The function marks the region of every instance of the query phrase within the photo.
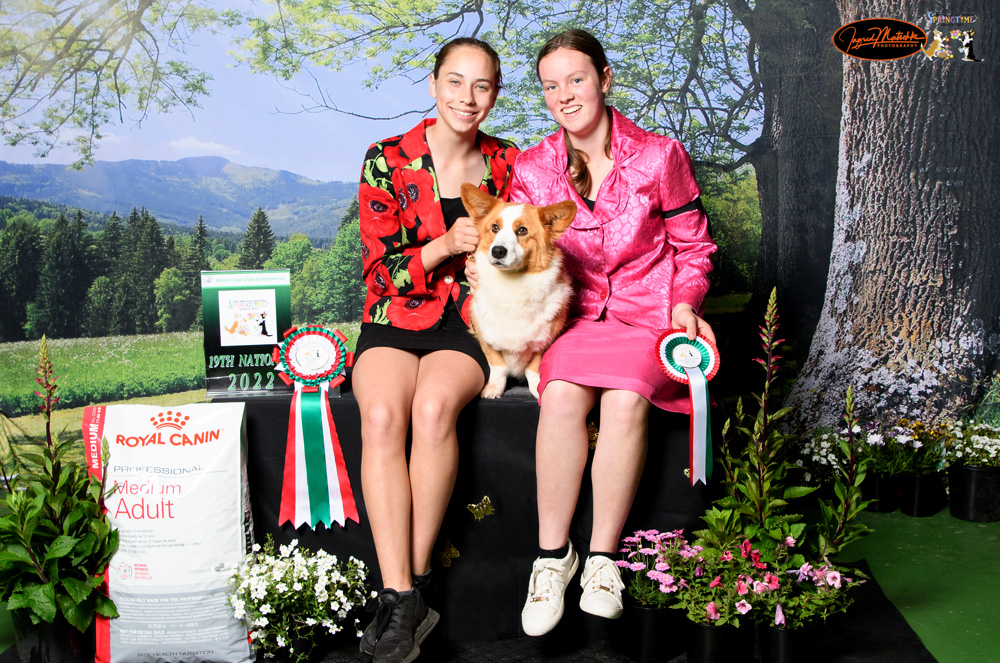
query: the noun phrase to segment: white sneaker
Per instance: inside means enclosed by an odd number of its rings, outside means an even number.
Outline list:
[[[580,606],[583,611],[598,616],[610,619],[618,619],[623,613],[622,592],[624,585],[619,570],[614,561],[607,557],[601,556],[593,556],[587,558],[581,580],[583,591],[580,601]]]
[[[579,559],[570,542],[567,555],[563,559],[549,558],[537,558],[534,562],[529,582],[528,595],[521,615],[523,631],[530,636],[540,636],[552,630],[560,620],[564,611],[564,595],[566,586],[577,570]]]

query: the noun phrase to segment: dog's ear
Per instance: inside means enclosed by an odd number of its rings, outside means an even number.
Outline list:
[[[467,182],[462,184],[461,189],[461,197],[464,205],[471,218],[477,221],[485,216],[497,205],[502,202],[497,199],[482,191],[473,184]]]
[[[567,200],[563,202],[540,208],[539,213],[544,225],[550,229],[551,237],[553,241],[559,238],[570,225],[574,219],[577,211],[577,205],[572,201]]]

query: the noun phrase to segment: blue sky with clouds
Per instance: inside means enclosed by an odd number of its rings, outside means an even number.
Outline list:
[[[406,131],[420,119],[414,114],[390,121],[363,120],[332,111],[294,114],[306,100],[271,77],[251,73],[247,67],[234,67],[227,37],[198,32],[183,57],[215,78],[208,84],[212,94],[201,101],[202,108],[178,109],[169,114],[151,115],[139,126],[126,117],[124,124],[116,121],[104,127],[104,136],[95,155],[101,161],[139,159],[171,161],[191,156],[219,156],[243,165],[286,170],[322,181],[357,181],[365,152],[371,142]],[[414,84],[404,81],[372,91],[360,85],[366,71],[356,66],[338,74],[320,69],[312,72],[342,108],[374,115],[390,115],[431,104],[425,80]],[[16,163],[71,163],[76,157],[67,149],[55,150],[43,159],[35,157],[30,146],[14,147],[0,146],[0,160]],[[296,84],[307,90],[315,83],[304,75]]]

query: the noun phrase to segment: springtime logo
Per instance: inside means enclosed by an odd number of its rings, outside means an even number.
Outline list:
[[[832,37],[833,43],[838,50],[851,57],[868,60],[891,60],[904,58],[921,51],[927,38],[923,29],[908,22],[887,18],[870,18],[853,22],[839,28]]]

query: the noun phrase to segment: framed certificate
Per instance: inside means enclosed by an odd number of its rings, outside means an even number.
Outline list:
[[[201,273],[206,383],[208,395],[212,397],[289,394],[292,388],[280,379],[274,369],[273,348],[283,340],[283,332],[291,327],[290,274],[288,270],[246,270],[242,271],[206,271]]]

